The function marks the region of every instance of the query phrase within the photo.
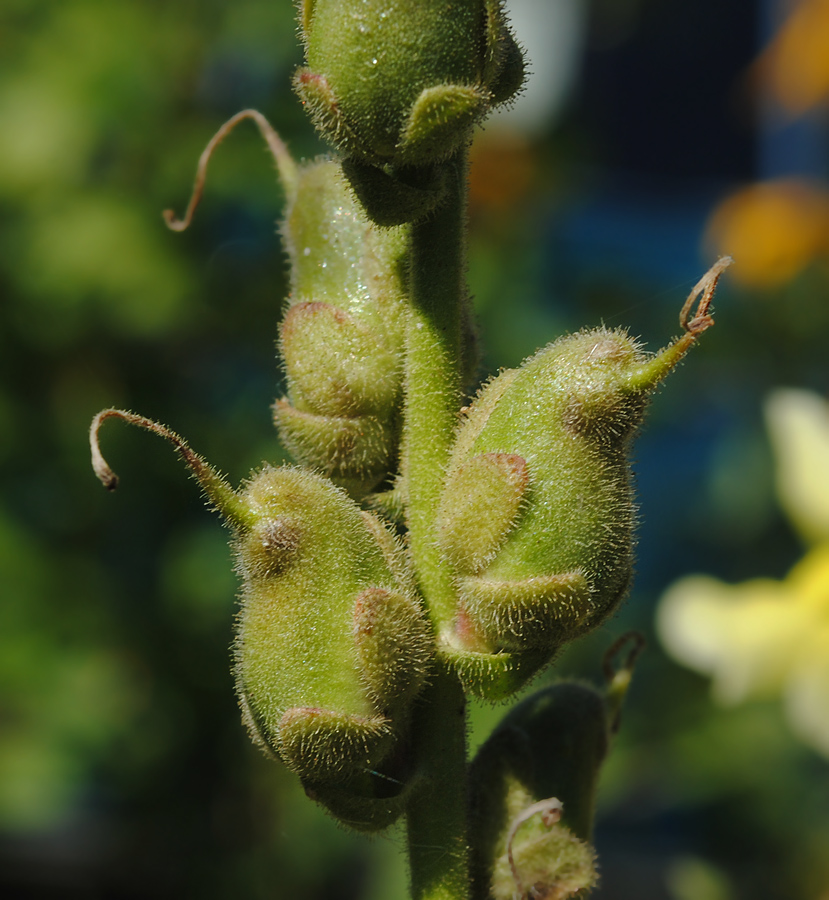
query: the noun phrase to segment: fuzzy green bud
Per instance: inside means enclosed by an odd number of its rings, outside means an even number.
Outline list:
[[[235,546],[243,585],[236,644],[237,684],[254,736],[308,782],[343,781],[377,767],[388,753],[395,738],[395,720],[404,715],[409,700],[418,692],[430,663],[430,635],[423,613],[404,582],[405,564],[394,541],[370,514],[365,513],[327,480],[297,468],[267,469],[253,478],[241,495],[256,521],[239,533]]]
[[[473,124],[483,119],[494,106],[508,100],[519,90],[524,78],[524,59],[508,27],[501,0],[465,0],[450,5],[443,0],[303,0],[300,18],[308,65],[297,72],[293,84],[321,133],[347,158],[347,172],[370,215],[381,224],[412,221],[431,212],[440,196],[440,176],[431,169],[467,145]]]
[[[597,329],[564,337],[540,351],[519,369],[507,371],[489,383],[466,412],[449,465],[438,517],[439,541],[457,582],[460,604],[450,645],[475,652],[529,654],[533,666],[543,664],[566,642],[593,629],[615,610],[628,589],[632,573],[635,512],[628,455],[629,446],[652,392],[712,321],[706,311],[717,280],[728,262],[720,262],[699,284],[689,300],[704,292],[696,317],[688,322],[689,302],[681,315],[686,334],[657,355],[647,355],[624,331]]]
[[[330,481],[308,471],[290,467],[263,469],[239,493],[176,434],[152,421],[121,410],[106,410],[95,417],[90,434],[93,462],[98,477],[111,490],[118,480],[99,452],[98,431],[103,420],[114,416],[160,435],[173,444],[234,532],[233,546],[243,584],[234,650],[237,688],[244,718],[255,742],[271,755],[280,757],[301,779],[307,791],[347,824],[369,831],[389,825],[399,815],[412,779],[398,753],[408,731],[408,707],[423,685],[433,657],[433,640],[429,624],[412,589],[406,559],[397,541],[375,516],[363,511]]]
[[[407,246],[406,229],[381,229],[368,220],[344,180],[339,165],[331,160],[322,160],[300,168],[282,230],[291,263],[291,301],[280,330],[280,347],[287,380],[287,398],[277,402],[274,416],[284,442],[297,460],[320,471],[359,497],[372,489],[395,465],[399,428],[399,410],[402,387],[404,262]]]
[[[599,769],[608,749],[608,726],[604,698],[590,686],[564,681],[536,693],[513,709],[479,750],[470,770],[471,813],[470,818],[475,886],[474,897],[501,900],[531,896],[566,898],[592,887],[597,881],[594,852],[590,844],[595,793]]]
[[[302,3],[301,18],[308,67],[299,71],[294,83],[321,131],[347,155],[354,155],[378,164],[389,163],[427,165],[445,159],[466,143],[471,125],[488,111],[493,103],[506,101],[523,81],[523,62],[507,27],[501,0],[465,0],[451,4],[438,0],[306,0]]]

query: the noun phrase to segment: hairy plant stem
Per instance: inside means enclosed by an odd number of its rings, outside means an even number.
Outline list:
[[[466,169],[464,152],[447,163],[450,184],[447,199],[433,215],[412,227],[410,301],[406,353],[406,390],[402,471],[408,484],[408,526],[415,572],[436,632],[451,621],[455,605],[454,586],[439,553],[435,532],[436,511],[457,422],[461,396],[461,319],[465,298]],[[414,710],[415,755],[423,782],[413,794],[406,810],[413,900],[464,900],[470,892],[466,813],[466,730],[464,696],[457,678],[448,667],[439,666],[439,670]]]
[[[407,808],[407,824],[412,900],[466,900],[470,895],[469,855],[467,832],[465,697],[456,676],[448,668],[440,670],[416,705],[413,716],[414,751],[421,764],[424,780],[413,793]]]
[[[466,170],[465,155],[460,154],[447,163],[449,177],[448,197],[435,213],[411,227],[410,313],[407,328],[405,401],[402,469],[408,486],[407,521],[415,572],[433,622],[437,625],[451,618],[455,606],[453,586],[436,544],[434,526],[444,473],[457,423],[461,392],[461,317],[465,295]]]

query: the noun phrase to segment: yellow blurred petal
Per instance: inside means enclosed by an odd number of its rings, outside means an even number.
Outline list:
[[[759,61],[760,69],[773,94],[782,107],[794,115],[800,115],[829,96],[829,0],[802,0],[780,30]]]
[[[822,543],[811,550],[792,570],[786,580],[787,586],[797,598],[797,603],[805,609],[816,621],[829,620],[829,543]]]
[[[732,255],[737,263],[733,268],[733,277],[747,286],[755,288],[772,288],[789,281],[814,259],[825,254],[829,240],[829,193],[819,185],[796,179],[781,179],[751,185],[726,198],[714,211],[708,223],[705,241],[713,253]]]
[[[785,693],[785,709],[791,726],[801,739],[829,759],[829,624],[816,633],[802,647]]]
[[[703,576],[692,576],[676,582],[664,595],[657,609],[656,624],[657,633],[664,647],[677,661],[704,674],[712,674],[725,650],[727,627],[727,610],[722,601],[722,593],[725,588],[719,581]]]
[[[765,410],[767,424],[776,461],[776,485],[780,503],[793,523],[808,541],[813,542],[829,540],[829,404],[816,394],[805,390],[780,389],[773,392],[766,401]]]
[[[732,587],[707,576],[693,576],[681,580],[668,589],[657,610],[657,632],[667,651],[679,662],[713,678],[712,690],[716,699],[723,704],[734,704],[753,696],[774,695],[783,684],[804,634],[809,632],[813,619],[782,583],[769,580],[756,580]]]

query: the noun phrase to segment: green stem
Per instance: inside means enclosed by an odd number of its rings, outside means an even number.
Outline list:
[[[413,718],[413,751],[421,761],[422,782],[412,794],[407,810],[407,820],[412,900],[465,900],[470,894],[469,857],[466,815],[466,738],[465,699],[458,680],[451,671],[444,670],[437,675],[415,707]]]
[[[448,198],[432,216],[412,226],[411,247],[410,313],[407,331],[406,364],[406,390],[402,468],[408,488],[407,518],[414,566],[421,590],[436,627],[452,619],[455,603],[454,588],[435,541],[434,526],[444,473],[457,424],[461,392],[461,316],[465,299],[465,230],[466,172],[464,155],[459,155],[448,163]]]
[[[464,152],[447,162],[448,198],[432,216],[412,226],[411,241],[410,299],[406,352],[406,388],[402,466],[407,486],[407,520],[414,571],[436,632],[453,620],[456,604],[455,589],[436,542],[435,526],[444,475],[456,429],[461,401],[461,318],[465,301],[466,168]],[[466,730],[464,696],[456,675],[444,665],[417,704],[413,716],[413,751],[422,780],[406,807],[413,900],[465,900],[470,890],[466,811]]]

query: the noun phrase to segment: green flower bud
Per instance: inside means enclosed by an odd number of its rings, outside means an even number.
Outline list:
[[[275,419],[285,444],[297,460],[326,474],[358,497],[373,489],[394,467],[399,433],[399,410],[402,388],[404,262],[407,249],[406,229],[381,229],[370,223],[342,178],[339,166],[330,159],[300,168],[283,232],[291,264],[291,301],[280,331],[280,345],[289,395],[275,405]]]
[[[449,5],[443,0],[420,0],[416,4],[402,0],[307,0],[302,4],[300,21],[305,41],[307,66],[297,72],[294,85],[320,131],[347,157],[354,157],[382,170],[396,180],[396,169],[429,167],[446,159],[467,144],[473,124],[485,117],[492,107],[511,98],[524,82],[523,56],[507,26],[501,0],[467,0]],[[359,194],[378,194],[370,185],[382,176],[350,171]],[[412,217],[426,214],[434,203],[424,194],[421,208],[402,175],[402,192],[417,208],[410,211]]]
[[[185,214],[180,220],[169,209],[163,215],[170,228],[179,231],[187,228],[202,197],[209,161],[216,148],[241,120],[253,119],[267,141],[289,204],[282,230],[291,264],[291,304],[281,328],[280,344],[288,383],[288,399],[276,402],[275,419],[286,446],[298,461],[324,472],[356,496],[365,495],[394,468],[399,432],[398,415],[402,378],[404,283],[408,235],[406,229],[380,229],[369,221],[343,179],[338,163],[327,159],[297,167],[281,140],[263,116],[255,110],[246,110],[231,118],[213,137],[200,158],[193,192]]]
[[[568,336],[543,349],[520,368],[505,372],[486,386],[468,410],[460,429],[448,470],[438,516],[439,541],[458,584],[460,604],[450,645],[480,654],[529,653],[537,665],[546,662],[562,644],[594,628],[615,610],[628,588],[632,572],[635,511],[628,458],[629,444],[653,391],[712,321],[707,311],[718,277],[730,261],[720,261],[695,288],[680,317],[686,334],[658,354],[650,357],[625,332],[599,329]],[[704,295],[694,320],[687,321],[692,302],[701,291]]]
[[[592,887],[597,881],[594,850],[590,847],[597,780],[613,734],[618,726],[619,711],[636,659],[644,644],[640,635],[630,633],[617,640],[605,656],[606,695],[583,683],[561,682],[541,690],[514,707],[479,750],[470,768],[470,844],[473,849],[474,900],[512,900],[516,897],[568,898]],[[626,644],[631,644],[621,668],[613,668],[613,659]]]
[[[470,825],[473,853],[474,897],[502,900],[531,896],[569,897],[596,884],[595,853],[589,843],[597,778],[608,747],[607,717],[603,697],[590,686],[564,681],[536,693],[513,709],[480,749],[470,769]]]
[[[268,468],[253,476],[241,492],[236,492],[178,436],[154,422],[116,409],[97,415],[91,433],[94,467],[108,488],[118,482],[98,451],[97,431],[102,421],[114,416],[152,431],[173,443],[234,531],[234,548],[243,584],[235,647],[237,689],[246,722],[255,741],[269,754],[280,757],[301,779],[310,793],[353,826],[370,830],[387,826],[401,811],[409,775],[395,758],[395,747],[406,734],[409,704],[420,690],[431,664],[433,641],[427,619],[413,593],[405,558],[395,539],[373,515],[364,512],[329,480],[298,468]],[[395,775],[384,772],[388,763]]]
[[[301,776],[340,778],[345,769],[378,763],[385,753],[391,717],[402,711],[422,682],[429,661],[429,635],[421,610],[387,563],[388,546],[382,546],[376,538],[377,523],[325,479],[297,468],[266,469],[254,478],[241,495],[258,520],[238,535],[236,548],[243,585],[237,644],[237,671],[240,688],[265,744],[278,752]],[[339,742],[339,734],[346,738],[340,753],[321,749],[326,741]],[[351,732],[341,724],[344,720],[355,723]],[[367,750],[375,740],[380,750]],[[330,717],[332,729],[323,725]],[[305,752],[319,742],[317,750]]]

